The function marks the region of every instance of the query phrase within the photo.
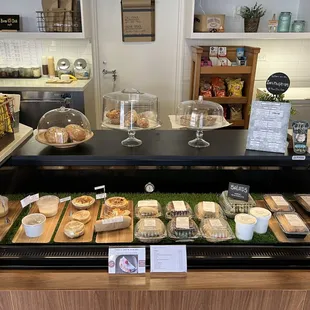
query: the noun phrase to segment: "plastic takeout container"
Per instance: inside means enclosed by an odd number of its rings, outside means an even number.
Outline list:
[[[200,202],[195,206],[194,211],[195,209],[195,216],[200,220],[207,218],[216,218],[214,219],[222,218],[224,217],[223,212],[223,211],[220,205],[214,202],[202,201],[204,202]]]
[[[141,241],[141,242],[148,243],[157,243],[167,237],[167,233],[166,228],[164,224],[160,219],[156,218],[144,218],[139,220],[135,227],[135,237]]]
[[[293,212],[295,211],[291,204],[285,199],[283,195],[279,194],[267,194],[263,196],[265,202],[268,208],[271,212]]]
[[[230,226],[226,220],[222,218],[214,219],[216,218],[212,218],[210,219],[203,219],[200,226],[202,235],[205,239],[210,242],[218,242],[230,240],[235,238],[235,236]]]
[[[40,213],[35,213],[25,216],[22,220],[22,224],[24,228],[26,236],[32,238],[38,237],[42,235],[44,231],[44,228],[46,220],[46,216]]]
[[[310,213],[310,195],[308,194],[298,194],[294,196],[299,205],[308,213]]]
[[[46,196],[42,196],[37,202],[37,203],[39,210],[40,213],[45,215],[47,218],[55,216],[58,212],[59,202],[59,198],[56,196],[48,195]]]
[[[250,209],[250,210],[249,214],[253,216],[257,219],[257,224],[255,225],[254,232],[255,232],[259,234],[264,234],[266,233],[268,229],[269,221],[272,215],[270,211],[266,209],[258,207],[257,207]]]
[[[252,240],[256,223],[257,223],[257,219],[253,216],[248,214],[237,214],[235,217],[236,229],[235,234],[236,232],[236,237],[240,240],[248,241]]]
[[[193,241],[199,237],[200,237],[200,234],[199,229],[196,223],[189,217],[177,217],[173,219],[168,223],[167,227],[168,237],[179,242],[189,242]]]
[[[170,201],[166,206],[166,217],[167,219],[171,219],[177,217],[191,217],[193,216],[193,212],[190,205],[186,202],[182,201]]]
[[[160,203],[156,200],[140,200],[136,205],[135,209],[135,213],[136,217],[140,219],[143,218],[156,218],[162,216],[162,209]]]

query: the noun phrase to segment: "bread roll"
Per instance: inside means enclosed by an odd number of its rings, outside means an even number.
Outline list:
[[[73,220],[80,222],[84,224],[87,224],[91,219],[91,215],[89,211],[85,210],[80,210],[82,211],[75,212],[72,216]]]
[[[81,127],[81,126],[73,124],[69,125],[68,124],[65,128],[68,133],[69,136],[72,141],[81,141],[85,140],[87,135],[86,130]]]
[[[96,221],[95,226],[95,231],[98,232],[103,232],[110,231],[119,230],[127,228],[131,225],[131,217],[127,216],[118,216],[120,217],[115,217],[110,219],[100,220]]]
[[[76,221],[71,221],[67,223],[64,228],[64,232],[67,237],[72,239],[77,238],[85,234],[85,226],[83,223]]]
[[[138,118],[137,122],[137,126],[141,128],[149,128],[149,120],[146,118]]]
[[[48,143],[57,144],[64,144],[68,142],[69,137],[68,133],[65,128],[55,127],[50,127],[45,133],[45,139],[46,139]]]

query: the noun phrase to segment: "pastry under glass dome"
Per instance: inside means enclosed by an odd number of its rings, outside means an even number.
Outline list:
[[[135,89],[125,89],[121,91],[103,95],[103,113],[102,126],[112,129],[127,131],[129,137],[121,142],[123,146],[132,147],[140,146],[143,142],[136,138],[135,135],[136,131],[156,129],[160,127],[159,114],[159,107],[158,98],[154,95],[143,93]]]
[[[226,127],[230,125],[224,117],[223,107],[220,105],[214,102],[199,100],[197,101],[191,100],[182,102],[178,105],[176,118],[176,122],[179,126],[187,128],[187,129],[196,130],[196,138],[188,142],[191,147],[202,148],[210,146],[210,143],[203,139],[203,131],[213,130]]]
[[[49,111],[43,115],[39,122],[37,130],[36,140],[41,143],[59,148],[68,148],[73,147],[86,141],[92,138],[94,134],[91,130],[90,124],[86,116],[81,112],[77,110],[69,108],[64,107],[60,107],[60,108]]]

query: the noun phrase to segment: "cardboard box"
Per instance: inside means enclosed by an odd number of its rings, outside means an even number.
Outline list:
[[[122,0],[122,24],[123,42],[148,42],[155,41],[155,0]]]
[[[18,15],[0,15],[0,31],[20,31],[20,16]]]
[[[197,32],[224,32],[225,28],[225,15],[219,14],[214,14],[212,15],[195,15],[194,22],[194,31]]]

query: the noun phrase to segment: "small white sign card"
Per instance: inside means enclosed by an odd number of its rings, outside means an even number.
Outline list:
[[[250,150],[278,153],[285,153],[287,149],[287,135],[291,109],[291,104],[289,103],[270,102],[254,101],[252,104],[250,121],[247,140],[247,149]]]
[[[100,185],[102,186],[98,186],[94,188],[95,190],[96,191],[103,190],[103,193],[100,193],[96,194],[96,200],[105,199],[106,199],[107,195],[105,191],[105,185]]]
[[[155,245],[157,246],[150,246],[150,265],[152,273],[187,273],[187,254],[186,245],[173,245],[161,246]]]
[[[109,269],[108,267],[109,274],[120,274],[124,275],[133,274],[145,274],[145,268],[146,252],[145,247],[124,248],[114,247],[110,247],[109,250]]]

